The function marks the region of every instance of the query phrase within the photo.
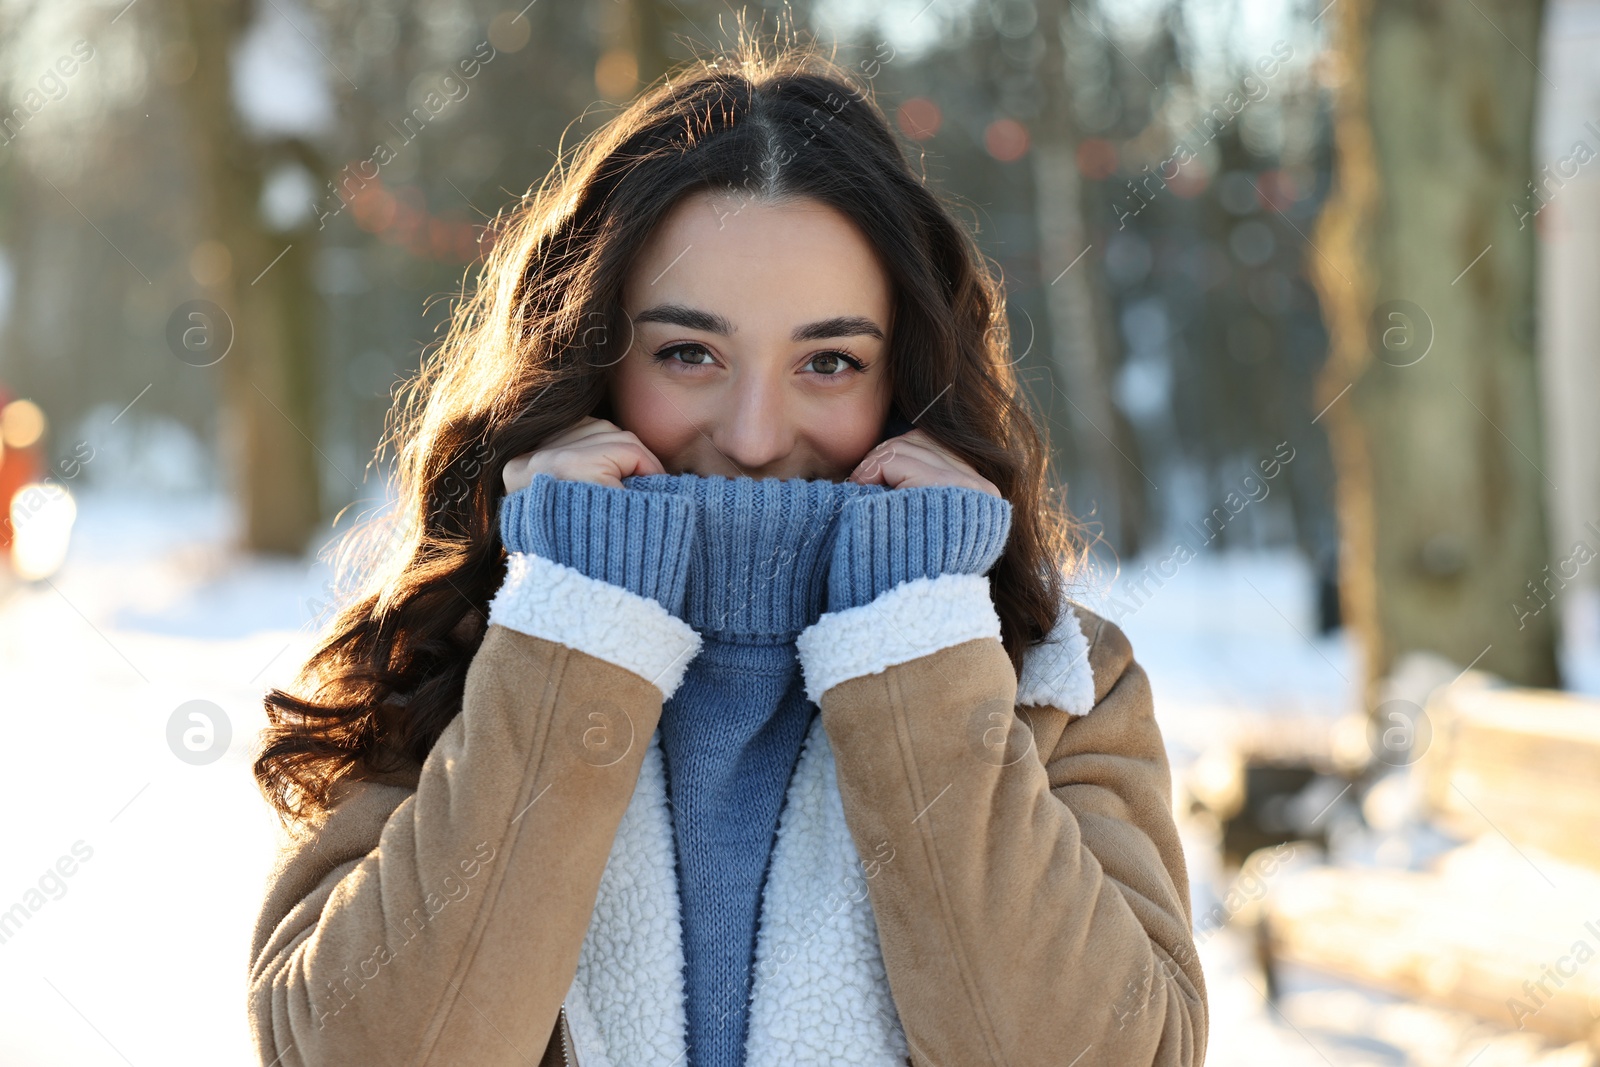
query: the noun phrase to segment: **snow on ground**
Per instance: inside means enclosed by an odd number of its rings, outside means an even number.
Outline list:
[[[1331,737],[1341,720],[1356,707],[1361,666],[1344,632],[1316,635],[1312,572],[1300,557],[1289,552],[1195,558],[1164,584],[1147,582],[1138,597],[1128,591],[1145,568],[1135,560],[1110,587],[1084,593],[1084,602],[1120,624],[1151,679],[1152,694],[1177,781],[1196,772],[1195,763],[1222,741],[1270,730],[1284,737]],[[1264,1000],[1265,980],[1247,929],[1231,925],[1197,934],[1211,1015],[1207,1067],[1589,1067],[1591,1054],[1578,1044],[1562,1049],[1531,1033],[1512,1032],[1467,1014],[1396,997],[1295,964],[1280,965],[1280,1005]],[[1563,604],[1565,636],[1562,665],[1570,689],[1600,694],[1600,597],[1572,590]],[[1410,826],[1406,835],[1357,832],[1329,836],[1340,862],[1408,866],[1441,846],[1426,826]],[[1196,916],[1201,917],[1226,896],[1231,883],[1221,868],[1215,828],[1179,814]]]
[[[0,934],[0,1062],[37,1065],[254,1063],[243,1012],[249,934],[272,856],[274,821],[250,778],[247,752],[264,719],[258,694],[269,685],[287,683],[309,646],[306,601],[318,593],[323,578],[302,564],[237,561],[225,551],[230,515],[217,500],[142,500],[98,495],[81,498],[79,522],[66,566],[47,581],[13,589],[0,605],[0,705],[9,757],[0,792],[10,818],[0,868],[0,910],[21,903],[31,917]],[[206,700],[221,708],[233,734],[222,757],[207,765],[185,763],[167,745],[168,721],[180,704]]]
[[[9,752],[0,798],[12,815],[0,864],[0,1062],[36,1065],[253,1064],[244,1008],[249,935],[272,856],[275,822],[249,775],[248,752],[264,721],[259,696],[267,686],[287,684],[310,647],[310,623],[329,576],[321,564],[256,561],[231,554],[232,518],[225,501],[210,497],[156,499],[96,491],[83,494],[68,563],[47,581],[0,590],[0,705]],[[1309,573],[1292,555],[1198,558],[1144,597],[1134,611],[1105,609],[1124,627],[1152,680],[1158,713],[1179,778],[1218,735],[1264,719],[1330,722],[1348,710],[1358,669],[1342,636],[1314,635]],[[1434,1067],[1520,1063],[1569,1064],[1525,1035],[1487,1034],[1479,1023],[1299,970],[1286,971],[1281,1015],[1261,999],[1264,982],[1247,938],[1226,926],[1200,940],[1213,1020],[1208,1061],[1214,1067]],[[212,703],[232,733],[220,758],[202,765],[181,760],[182,742],[168,742],[174,713],[193,700]],[[1227,892],[1206,827],[1184,821],[1197,914]],[[1595,603],[1573,599],[1571,611],[1585,610],[1574,678],[1588,688],[1600,682]]]

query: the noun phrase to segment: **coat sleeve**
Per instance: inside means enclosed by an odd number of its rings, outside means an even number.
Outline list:
[[[488,1067],[539,1062],[573,979],[609,853],[662,709],[700,645],[699,635],[657,601],[536,554],[512,551],[506,580],[490,605],[489,626],[467,672],[462,706],[415,774],[414,787],[363,780],[347,788],[323,824],[284,849],[272,874],[251,942],[249,1022],[263,1065],[472,1064]]]
[[[807,690],[819,705],[833,750],[847,822],[859,849],[888,838],[896,856],[868,885],[893,998],[917,1067],[953,1064],[1200,1067],[1208,1022],[1204,982],[1191,936],[1187,873],[1171,809],[1170,771],[1146,678],[1120,628],[1085,611],[1066,619],[1081,630],[1091,673],[1079,708],[1039,698],[1051,688],[1029,679],[1029,706],[1017,707],[1018,680],[999,638],[999,623],[983,577],[951,574],[903,582],[863,605],[826,615],[800,637]]]

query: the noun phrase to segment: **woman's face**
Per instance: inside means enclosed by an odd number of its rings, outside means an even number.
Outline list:
[[[670,473],[843,481],[880,438],[892,400],[886,367],[891,325],[891,284],[871,245],[845,214],[809,198],[777,205],[698,191],[679,202],[651,235],[625,281],[623,301],[635,333],[626,355],[611,369],[610,400],[617,425],[635,434]]]

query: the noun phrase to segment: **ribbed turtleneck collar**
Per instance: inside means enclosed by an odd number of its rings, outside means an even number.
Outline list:
[[[836,521],[847,499],[858,495],[886,492],[885,486],[820,480],[735,477],[688,474],[633,475],[621,479],[627,488],[679,493],[693,501],[695,521],[683,617],[698,633],[738,643],[778,643],[788,641],[820,617],[826,604],[828,555],[834,542]]]

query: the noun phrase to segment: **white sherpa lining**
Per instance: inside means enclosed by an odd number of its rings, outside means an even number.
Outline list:
[[[1043,705],[1054,706],[1073,715],[1087,714],[1095,704],[1095,684],[1088,658],[1089,643],[1081,628],[1074,606],[1063,599],[1056,624],[1044,641],[1026,649],[1016,700],[1018,706]]]
[[[672,696],[703,641],[699,634],[658,602],[536,554],[511,552],[506,578],[489,605],[489,622],[559,643],[630,670],[661,688],[664,700]]]
[[[988,579],[980,575],[947,574],[904,581],[868,603],[826,614],[798,635],[797,648],[809,700],[820,705],[823,693],[843,681],[875,673],[950,646],[980,637],[1000,638],[1000,622],[991,598]]]
[[[788,792],[762,903],[763,924],[758,928],[750,1024],[746,1047],[746,1067],[788,1067],[795,1064],[843,1064],[855,1067],[905,1067],[908,1046],[891,996],[869,896],[869,880],[893,864],[893,850],[886,842],[868,853],[865,869],[847,823],[836,779],[836,766],[820,713],[815,716]]]
[[[832,753],[820,714],[815,714],[788,789],[760,908],[746,1056],[749,1067],[785,1067],[798,1063],[825,1063],[861,1067],[904,1067],[907,1043],[894,1008],[861,863],[843,811]],[[670,1067],[683,1061],[687,1038],[684,962],[675,855],[658,729],[651,739],[637,785],[610,852],[565,1008],[581,1067]],[[892,865],[893,851],[872,858]]]
[[[674,843],[666,796],[664,762],[657,729],[647,749],[633,795],[617,830],[566,1005],[579,1067],[642,1067],[682,1063],[686,1059],[687,1033],[682,938]]]
[[[599,1024],[589,1007],[587,995],[582,984],[575,979],[564,1002],[573,1053],[580,1067],[616,1067],[606,1048],[606,1043]]]

